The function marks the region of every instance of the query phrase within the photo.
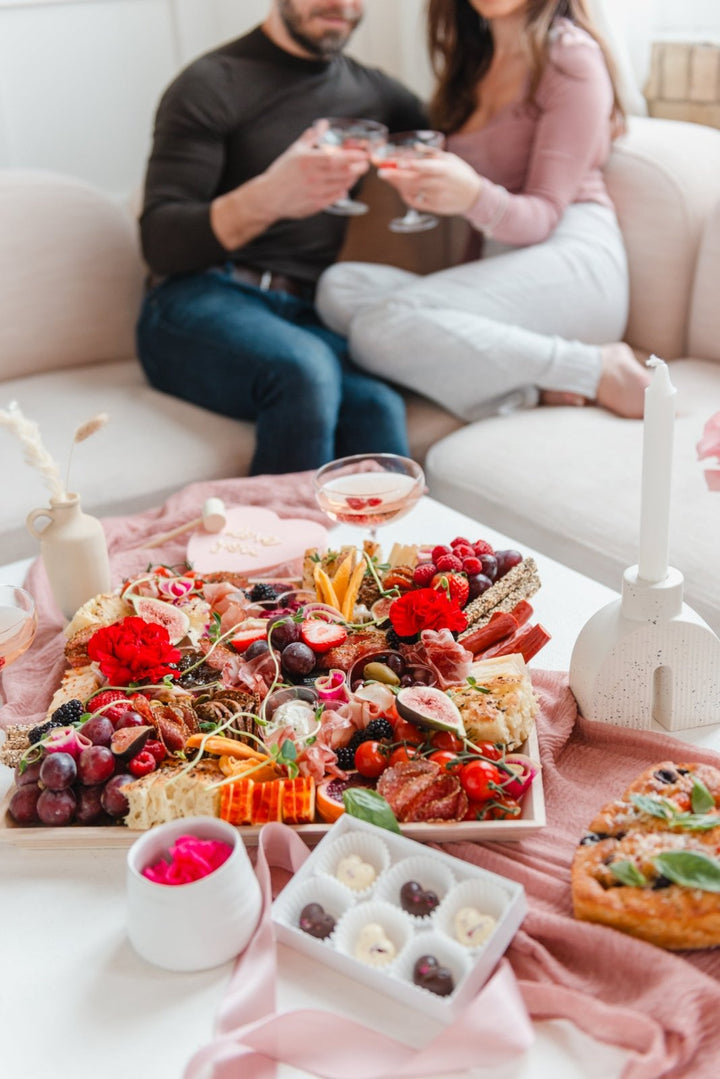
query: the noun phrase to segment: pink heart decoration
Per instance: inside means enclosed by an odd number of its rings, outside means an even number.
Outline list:
[[[192,536],[188,544],[187,557],[194,569],[202,573],[225,571],[254,575],[295,562],[303,557],[306,549],[315,547],[324,553],[327,547],[327,529],[315,522],[299,518],[282,519],[270,510],[252,506],[240,506],[229,509],[226,514],[226,524],[220,533],[210,534],[200,528]]]

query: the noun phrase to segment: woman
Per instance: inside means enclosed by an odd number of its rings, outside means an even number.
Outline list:
[[[424,394],[467,422],[521,404],[598,404],[624,417],[641,417],[648,374],[622,339],[628,311],[628,274],[623,242],[602,174],[614,135],[622,130],[624,118],[608,56],[593,27],[583,0],[429,0],[429,45],[438,82],[431,106],[432,123],[447,134],[446,150],[402,168],[379,171],[411,207],[440,214],[464,216],[473,228],[474,251],[462,265],[423,277],[393,267],[355,263],[336,264],[321,279],[317,305],[325,324],[349,337],[351,354],[360,367]]]

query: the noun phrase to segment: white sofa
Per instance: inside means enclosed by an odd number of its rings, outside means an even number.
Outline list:
[[[144,278],[133,218],[104,194],[75,179],[44,172],[4,170],[0,180],[0,407],[16,398],[25,413],[38,422],[50,452],[64,460],[75,427],[97,411],[108,411],[112,422],[75,452],[70,486],[81,493],[84,507],[98,514],[123,513],[148,507],[189,481],[246,474],[253,447],[253,425],[220,417],[150,389],[134,354],[134,329]],[[687,576],[689,601],[720,629],[720,574],[714,559],[720,535],[720,499],[705,492],[693,449],[705,419],[720,407],[720,293],[720,132],[695,125],[637,118],[614,150],[607,174],[630,255],[632,291],[627,341],[673,361],[673,378],[680,390],[672,548],[673,561]],[[597,409],[538,409],[467,426],[419,397],[408,397],[412,455],[425,462],[432,495],[617,588],[623,568],[635,561],[639,511],[638,488],[641,423],[619,420]],[[345,257],[394,262],[426,273],[455,259],[464,231],[458,223],[414,237],[391,235],[386,225],[395,208],[390,187],[370,179],[367,192],[373,212],[351,223]],[[34,553],[37,546],[24,529],[26,512],[48,500],[39,475],[22,463],[18,442],[0,428],[3,494],[0,500],[0,558],[2,562]]]

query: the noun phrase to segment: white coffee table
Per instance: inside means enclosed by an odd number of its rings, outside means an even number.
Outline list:
[[[0,1071],[13,1079],[127,1079],[128,1074],[157,1079],[179,1079],[192,1053],[210,1039],[216,1014],[230,974],[231,964],[200,974],[171,974],[145,964],[133,951],[124,933],[124,852],[120,850],[66,851],[29,850],[5,846],[0,847],[0,942],[3,958],[3,977],[0,981]],[[277,946],[281,977],[278,996],[279,1008],[312,1007],[342,1013],[413,1045],[425,1044],[441,1027],[323,966],[318,966],[286,947]],[[473,1079],[617,1079],[627,1055],[590,1038],[566,1020],[535,1023],[536,1042],[524,1058],[501,1068],[482,1068],[482,1044],[478,1043],[479,1066],[466,1076]],[[537,618],[554,636],[530,666],[566,671],[576,635],[592,613],[616,596],[611,590],[522,546],[523,553],[534,555],[544,587],[532,600]],[[393,542],[447,542],[457,535],[487,539],[497,548],[517,546],[512,540],[426,498],[407,517],[379,533],[385,552]],[[0,569],[0,583],[22,583],[28,561]],[[332,545],[358,542],[359,531],[345,527],[333,530]],[[0,797],[9,785],[11,772],[0,767]],[[283,1079],[304,1074],[283,1065],[277,1073]],[[706,731],[696,740],[712,745],[712,735]]]

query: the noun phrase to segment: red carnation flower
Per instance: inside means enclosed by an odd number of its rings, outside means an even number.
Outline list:
[[[423,588],[409,591],[392,602],[387,614],[395,631],[400,637],[411,637],[425,629],[461,631],[467,627],[467,619],[456,602],[448,598],[447,593],[431,588]]]
[[[97,662],[101,671],[111,685],[123,686],[132,683],[160,683],[166,675],[176,676],[177,671],[175,666],[181,657],[180,651],[171,644],[167,629],[163,626],[135,616],[129,616],[111,625],[98,629],[88,641],[87,649],[90,659]]]

